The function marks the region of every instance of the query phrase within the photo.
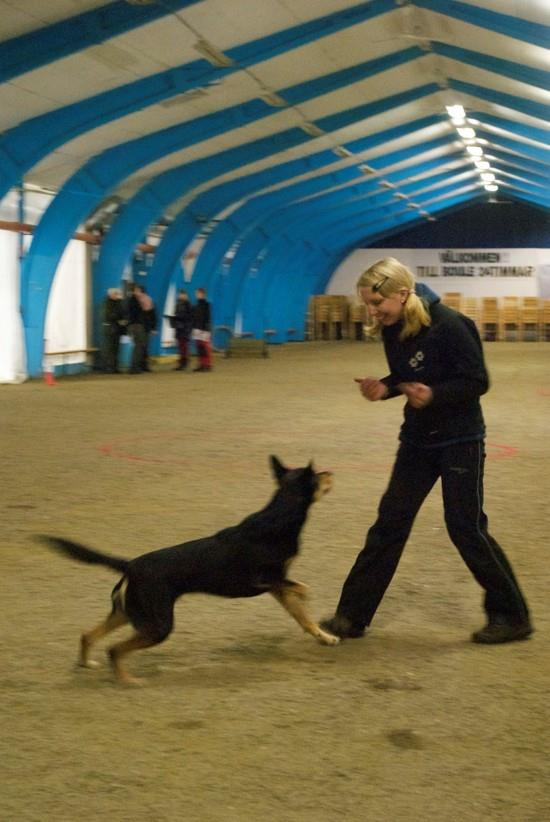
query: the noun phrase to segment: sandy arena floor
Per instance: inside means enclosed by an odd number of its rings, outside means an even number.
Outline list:
[[[272,349],[270,359],[218,359],[213,374],[177,373],[164,369],[152,375],[66,377],[51,387],[38,380],[19,386],[0,386],[2,510],[3,650],[0,702],[2,711],[0,817],[7,822],[180,822],[511,822],[542,822],[550,818],[548,523],[550,438],[550,343],[493,343],[485,346],[494,386],[483,402],[489,431],[485,502],[492,529],[512,562],[532,608],[537,633],[527,642],[489,648],[471,645],[468,635],[483,623],[480,592],[446,536],[438,487],[424,505],[396,576],[367,637],[326,649],[302,633],[269,596],[233,602],[196,595],[178,603],[176,631],[164,645],[134,656],[129,665],[145,684],[133,689],[114,685],[107,665],[91,672],[74,668],[79,632],[106,616],[114,573],[69,562],[32,542],[33,533],[61,534],[127,557],[227,527],[264,504],[273,491],[266,457],[272,452],[294,466],[310,460],[335,471],[334,491],[311,510],[293,575],[311,586],[311,607],[316,616],[332,613],[344,578],[360,547],[387,481],[396,446],[402,402],[369,404],[360,397],[352,377],[386,373],[379,345],[343,342],[294,344]]]

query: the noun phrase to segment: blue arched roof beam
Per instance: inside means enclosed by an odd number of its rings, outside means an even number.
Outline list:
[[[252,220],[259,218],[263,209],[256,215],[258,208],[254,201],[244,204],[217,226],[207,238],[195,263],[193,277],[198,282],[207,281],[217,269],[227,251]],[[344,146],[352,153],[360,154],[391,141],[441,122],[444,118],[438,115],[432,115],[403,125],[390,128],[366,137],[347,142]],[[330,149],[308,157],[300,162],[314,162],[317,169],[338,159]],[[286,174],[287,163],[276,167],[277,171],[281,170],[285,179],[291,179],[292,173]],[[185,248],[186,243],[176,248],[176,255]],[[168,263],[168,269],[176,262],[175,258]],[[169,232],[161,242],[160,250]],[[307,166],[302,171],[308,171]]]
[[[240,233],[248,234],[252,226],[256,225],[262,214],[269,213],[282,205],[286,209],[293,200],[306,197],[352,180],[361,188],[367,187],[376,188],[377,180],[363,177],[358,169],[352,166],[342,170],[319,175],[312,179],[291,184],[276,191],[266,193],[249,200],[225,220],[222,225],[217,227],[218,239],[215,259],[207,254],[210,264],[205,266],[202,251],[195,264],[192,281],[211,291],[213,283],[219,274],[218,266],[221,259]],[[173,222],[157,250],[151,276],[158,262],[158,269],[151,278],[152,286],[158,304],[164,304],[169,281],[180,252],[188,243],[192,234],[197,232],[197,225],[189,221],[187,209]],[[234,312],[234,295],[238,290],[240,281],[230,270],[231,283],[227,286],[229,306],[219,302],[215,306],[215,324],[231,324],[231,317]],[[364,139],[355,141],[357,150],[366,150],[366,142],[372,147],[401,132],[401,126]],[[423,151],[443,146],[452,141],[451,136],[421,144]],[[398,161],[417,153],[418,149],[410,148],[407,153],[400,152],[384,156],[384,163],[394,158]],[[326,162],[334,162],[335,156],[331,151],[314,155],[317,159],[326,158]],[[437,116],[416,121],[423,128],[440,120]],[[437,165],[435,160],[417,168],[415,174]],[[225,193],[240,182],[236,181],[219,187]],[[258,229],[260,237],[269,235],[260,225]],[[400,173],[403,177],[410,176],[412,172],[410,168]],[[166,242],[169,249],[163,254],[163,247]],[[190,204],[189,209],[196,210],[196,205]],[[250,175],[253,179],[259,175]]]
[[[522,19],[515,16],[504,14],[455,0],[413,0],[413,5],[487,29],[492,33],[496,32],[544,48],[550,47],[550,27]]]
[[[167,0],[149,5],[131,5],[125,0],[118,0],[97,8],[5,41],[0,44],[0,83],[5,83],[16,76],[33,70],[133,29],[154,21],[171,13],[195,4],[200,0]]]
[[[519,173],[527,171],[538,177],[548,178],[549,170],[547,165],[534,160],[529,159],[506,150],[500,150],[492,145],[486,154],[492,164],[494,160],[497,160],[499,166],[516,169]]]
[[[147,228],[163,211],[168,205],[196,186],[221,174],[265,156],[253,148],[256,143],[246,143],[219,154],[189,163],[161,174],[144,187],[129,201],[107,236],[102,248],[96,273],[104,283],[111,277],[118,277],[131,256],[135,246],[142,238]],[[439,90],[437,84],[431,83],[398,94],[317,120],[315,124],[322,130],[334,130],[427,95]],[[294,128],[257,142],[260,147],[272,142],[271,152],[266,147],[266,154],[274,154],[287,148],[298,145],[310,139],[300,128]]]
[[[286,212],[299,216],[301,211],[302,222],[298,228],[296,219],[290,230],[285,227],[284,233],[274,228],[271,232],[271,238],[264,251],[259,269],[253,278],[245,279],[245,287],[254,289],[254,311],[243,317],[243,326],[259,337],[265,328],[273,324],[274,313],[284,310],[283,306],[275,305],[270,308],[266,305],[267,297],[271,290],[273,279],[279,277],[283,269],[286,274],[290,248],[294,259],[300,258],[299,249],[311,247],[319,242],[321,236],[323,247],[330,246],[332,236],[339,238],[340,233],[349,231],[354,226],[383,219],[387,221],[400,214],[406,217],[410,213],[401,201],[396,201],[391,192],[382,192],[369,197],[346,199],[346,190],[324,198],[323,204],[312,207],[308,202],[301,208],[291,209]],[[424,182],[429,189],[424,196],[418,189],[418,183],[411,183],[407,188],[415,191],[415,200],[421,205],[423,196],[429,197],[434,194],[430,183],[441,182],[441,175],[435,175]],[[438,187],[437,196],[443,197],[456,191],[457,183]],[[251,301],[242,292],[239,299],[240,304],[250,305]],[[284,322],[278,333],[279,342],[284,338]],[[285,215],[281,215],[284,224]],[[304,225],[309,229],[304,232]],[[281,243],[283,236],[286,243]]]
[[[538,128],[530,124],[527,124],[489,114],[485,112],[472,111],[468,113],[468,117],[479,120],[482,126],[487,126],[502,130],[517,136],[540,142],[544,145],[548,144],[550,137],[550,132],[541,128]]]
[[[448,87],[483,100],[492,102],[546,122],[550,119],[550,106],[545,104],[530,100],[489,88],[466,82],[452,78],[448,78]]]
[[[545,89],[550,88],[550,72],[542,69],[536,69],[526,65],[485,54],[437,41],[431,40],[430,45],[432,51],[437,54],[508,78],[520,82]]]
[[[212,217],[236,200],[241,199],[255,190],[263,177],[265,181],[263,188],[286,178],[273,173],[279,171],[281,167],[275,167],[260,173],[243,178],[223,186],[224,192],[218,192],[219,198],[213,198],[211,190],[202,194],[174,220],[165,233],[160,244],[155,253],[155,257],[150,273],[151,295],[158,304],[163,304],[173,269],[177,262],[180,253],[201,229],[201,223],[198,218],[199,214],[209,213]],[[333,185],[339,185],[357,178],[362,174],[356,167],[351,167],[338,171],[328,172]],[[326,175],[316,177],[304,183],[305,188],[312,192],[327,186]],[[193,281],[210,290],[210,277],[203,278],[193,277]],[[335,163],[339,158],[332,152],[326,152],[326,163]],[[293,161],[290,165],[295,167],[293,177],[303,161]]]
[[[230,287],[223,304],[214,307],[219,316],[215,321],[222,324],[233,325],[242,285],[255,261],[265,248],[271,237],[275,236],[279,239],[290,216],[291,198],[297,199],[302,193],[301,183],[291,187],[259,196],[253,202],[241,207],[240,211],[247,211],[249,216],[256,215],[256,221],[252,229],[246,231],[240,239],[240,244],[229,271]],[[443,161],[439,158],[395,171],[390,175],[383,175],[396,182],[441,166]],[[410,148],[406,153],[399,151],[378,160],[370,161],[371,167],[376,168],[414,156],[415,148]],[[311,200],[297,206],[304,211],[304,220],[306,225],[309,218],[306,210],[317,206],[317,200]],[[380,184],[377,179],[365,178],[365,191],[373,190]],[[445,140],[439,139],[423,145],[423,150],[427,151],[431,148],[445,144]],[[327,195],[331,197],[348,196],[339,192]],[[273,214],[274,209],[278,209],[279,219]],[[444,160],[449,161],[448,154]],[[391,201],[391,191],[388,196]]]
[[[200,231],[205,219],[210,219],[230,205],[254,191],[336,162],[339,158],[329,149],[301,160],[295,160],[215,187],[201,194],[187,206],[167,229],[155,254],[155,258],[150,273],[151,295],[161,305],[165,299],[171,275],[183,250]],[[194,266],[193,281],[210,290],[220,261],[240,230],[239,224],[247,225],[258,209],[255,201],[249,201],[214,229],[218,240],[210,245],[210,253],[203,248]],[[331,171],[299,184],[299,196],[308,196],[329,187],[339,185],[357,178],[363,179],[360,170],[352,165],[340,171]],[[409,126],[386,130],[376,141],[372,137],[354,142],[362,144],[355,149],[365,151],[367,142],[370,147],[387,139],[412,130]],[[294,184],[265,195],[270,202],[283,202],[291,198]],[[440,121],[440,117],[432,116],[418,121],[418,126],[423,128]]]
[[[393,0],[375,0],[371,3],[361,3],[349,9],[330,14],[227,50],[226,54],[234,63],[228,67],[215,67],[201,59],[119,87],[31,119],[6,132],[0,140],[0,200],[12,186],[20,182],[26,171],[59,146],[87,131],[186,91],[213,83],[225,76],[257,63],[262,62],[312,41],[365,21],[393,9]]]
[[[493,148],[501,147],[515,154],[540,163],[544,166],[548,166],[550,159],[550,150],[530,143],[510,138],[502,134],[486,131],[481,126],[476,127],[476,135],[488,140],[491,145],[483,150],[490,154]]]
[[[300,302],[300,312],[296,316],[293,326],[298,327],[303,320],[308,299],[312,294],[323,293],[337,266],[356,248],[382,240],[387,235],[419,222],[423,219],[414,213],[403,213],[390,217],[384,217],[378,221],[371,221],[367,231],[362,223],[336,232],[328,237],[329,243],[323,237],[323,247],[312,248],[307,256],[301,258],[291,270],[291,276],[303,284]],[[460,194],[442,199],[430,206],[430,213],[437,213],[455,208],[462,203],[470,205],[472,201],[470,195]],[[289,257],[291,261],[294,257],[294,248]],[[283,323],[281,327],[285,329],[285,319],[282,317]],[[272,299],[270,309],[275,305]]]
[[[261,100],[252,100],[246,104],[200,118],[115,147],[90,161],[67,181],[59,194],[47,209],[36,231],[22,270],[22,300],[27,338],[29,368],[40,368],[42,329],[51,281],[66,244],[81,221],[120,180],[153,160],[179,148],[206,139],[209,127],[212,134],[241,125],[272,113],[272,109]],[[128,209],[137,201],[141,219],[139,232],[130,234],[139,242],[144,230],[165,205],[178,197],[182,191],[224,171],[253,160],[255,153],[246,154],[253,147],[245,145],[219,155],[210,162],[208,158],[161,175],[155,191],[154,182],[143,192],[141,206],[137,197],[129,204]],[[303,130],[295,128],[256,143],[256,159],[297,145],[310,139]],[[349,83],[352,77],[366,76],[373,68],[388,67],[393,56],[382,62],[378,60],[328,75],[326,79],[332,91],[338,76],[342,83]],[[384,104],[391,108],[398,99],[404,102],[438,87],[433,84],[390,98]],[[106,275],[116,277],[134,248],[128,239],[118,271],[114,269]],[[342,112],[341,123],[353,121],[354,114]],[[159,191],[169,186],[170,194],[167,200]],[[296,85],[288,90],[297,98],[298,93]],[[108,242],[112,234],[117,237],[116,226],[108,236]],[[381,111],[381,103],[376,103],[373,110]],[[394,59],[401,62],[402,54],[397,54]],[[102,253],[98,270],[101,278]],[[414,53],[407,50],[410,60]],[[318,93],[321,87],[317,84],[315,88]],[[311,89],[309,81],[304,86]],[[306,89],[303,99],[308,99]]]
[[[337,265],[348,255],[351,250],[361,244],[365,234],[364,224],[360,220],[358,225],[346,226],[343,231],[341,227],[334,233],[334,242],[325,243],[323,238],[323,247],[315,247],[309,242],[302,241],[298,244],[286,244],[284,260],[281,254],[278,263],[274,262],[275,276],[270,278],[263,297],[263,308],[256,306],[256,313],[263,313],[266,327],[273,327],[277,329],[279,339],[284,339],[288,328],[302,329],[308,301],[312,294],[323,292]],[[383,235],[405,225],[413,225],[420,220],[416,214],[400,213],[396,205],[396,213],[370,223],[369,230],[373,239],[378,234]],[[283,292],[282,277],[276,275],[282,266],[285,271],[285,279],[290,279],[292,286],[292,301],[281,298],[286,294],[286,287]],[[457,205],[467,197],[459,195],[441,201],[446,205]],[[242,304],[246,307],[247,301],[245,296]],[[259,329],[259,335],[265,329]]]

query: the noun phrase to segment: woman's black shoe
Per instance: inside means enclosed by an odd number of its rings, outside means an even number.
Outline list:
[[[481,644],[497,644],[527,639],[532,634],[534,629],[529,621],[515,623],[511,623],[500,620],[490,620],[486,626],[472,634],[472,641]]]
[[[336,613],[333,617],[320,621],[320,627],[330,633],[343,639],[352,638],[360,638],[364,636],[365,632],[365,628],[353,623],[345,617]]]

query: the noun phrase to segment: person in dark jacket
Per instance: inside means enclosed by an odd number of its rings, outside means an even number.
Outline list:
[[[489,382],[480,337],[472,320],[443,305],[433,293],[425,300],[420,298],[411,271],[392,257],[373,264],[358,280],[358,293],[367,306],[372,321],[371,334],[381,333],[390,372],[384,379],[369,377],[356,379],[363,396],[370,401],[384,401],[401,395],[406,398],[400,443],[389,484],[381,500],[376,521],[368,532],[365,545],[345,581],[335,615],[321,623],[325,629],[343,638],[361,637],[372,619],[395,572],[418,511],[437,480],[441,480],[446,525],[450,537],[475,579],[485,591],[484,606],[488,623],[472,635],[473,642],[489,644],[525,639],[533,632],[527,605],[505,554],[488,530],[488,519],[483,509],[484,423],[479,397],[488,390]]]
[[[151,333],[156,333],[157,323],[156,310],[152,299],[146,292],[144,286],[133,284],[131,296],[128,301],[128,332],[132,336],[134,344],[130,369],[130,373],[138,373],[151,371],[148,360],[148,349],[149,337]]]
[[[175,330],[175,334],[179,350],[179,363],[175,370],[184,370],[187,368],[189,355],[189,343],[193,327],[193,310],[188,293],[185,289],[180,289],[178,293],[178,298],[176,303],[174,316],[168,316],[171,325]]]
[[[109,288],[102,307],[102,365],[105,373],[119,373],[118,365],[120,338],[125,331],[127,323],[121,289],[117,288]]]
[[[200,287],[195,290],[196,303],[193,307],[193,327],[192,336],[196,343],[198,358],[198,366],[193,370],[196,372],[206,372],[212,370],[211,335],[211,315],[210,304],[206,298],[206,290]]]

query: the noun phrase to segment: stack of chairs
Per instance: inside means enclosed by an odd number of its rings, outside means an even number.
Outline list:
[[[540,310],[540,322],[539,327],[540,331],[540,335],[544,341],[550,341],[550,299],[543,299]]]
[[[521,302],[520,309],[521,340],[531,339],[537,341],[541,339],[540,301],[538,297],[524,297]]]
[[[500,308],[500,339],[505,340],[509,340],[511,335],[513,340],[519,340],[521,336],[520,305],[519,298],[515,296],[503,296]]]
[[[495,341],[499,340],[500,328],[500,312],[498,302],[498,298],[492,297],[481,297],[480,326],[480,333],[483,339]]]
[[[349,304],[348,319],[349,324],[348,329],[348,333],[349,339],[357,341],[365,340],[364,327],[367,321],[367,313],[365,304],[355,301]]]
[[[441,300],[443,304],[457,311],[461,311],[462,301],[462,292],[447,292],[443,294],[443,295]]]
[[[462,304],[461,313],[470,318],[475,324],[479,331],[480,329],[480,321],[481,315],[479,302],[477,298],[467,297],[463,297]]]

